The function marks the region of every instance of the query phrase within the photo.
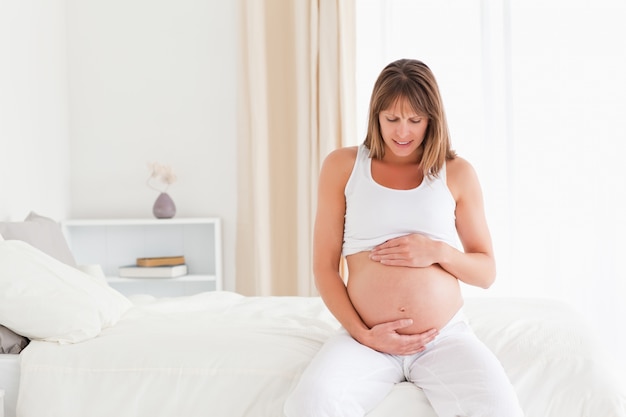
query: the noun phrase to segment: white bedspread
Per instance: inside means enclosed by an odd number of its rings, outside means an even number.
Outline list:
[[[65,346],[49,342],[32,342],[22,354],[18,416],[23,417],[156,417],[160,416],[263,417],[281,417],[285,398],[312,357],[326,339],[339,326],[318,298],[290,297],[245,297],[231,292],[211,292],[188,297],[155,300],[149,297],[134,299],[136,305],[114,327],[106,329],[95,339]],[[528,417],[624,417],[624,397],[612,378],[594,357],[594,348],[578,330],[576,322],[562,306],[536,301],[486,299],[467,301],[466,312],[476,332],[501,359],[517,390]],[[409,384],[399,384],[383,404],[371,413],[370,417],[395,416],[436,417],[420,390]]]

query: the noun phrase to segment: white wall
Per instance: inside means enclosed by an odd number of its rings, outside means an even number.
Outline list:
[[[31,210],[56,218],[62,218],[67,214],[69,202],[69,155],[65,5],[65,0],[36,0],[22,1],[0,0],[0,220],[23,220]]]
[[[219,216],[223,219],[225,289],[235,289],[236,165],[236,51],[237,44],[236,3],[216,0],[107,0],[0,0],[0,220],[22,220],[31,209],[56,219],[114,217],[152,217],[152,205],[158,194],[144,185],[149,172],[146,164],[152,161],[171,164],[179,179],[168,191],[177,204],[177,217]]]
[[[177,217],[220,216],[223,220],[225,289],[234,290],[235,265],[234,258],[236,215],[236,51],[237,42],[236,2],[213,0],[106,0],[67,0],[69,92],[71,154],[71,195],[69,216],[73,218],[130,218],[152,217],[152,205],[159,194],[145,185],[149,172],[146,163],[153,161],[171,165],[179,180],[167,190],[177,205]]]

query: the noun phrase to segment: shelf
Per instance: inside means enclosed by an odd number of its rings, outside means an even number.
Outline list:
[[[220,219],[216,217],[208,217],[206,218],[183,218],[161,219],[130,218],[112,219],[73,219],[63,222],[63,225],[68,226],[140,226],[165,225],[182,225],[205,224],[220,224]]]
[[[153,277],[127,277],[111,276],[107,276],[106,279],[109,283],[116,283],[139,282],[185,282],[215,282],[217,279],[217,277],[213,275],[207,275],[189,274],[184,276],[174,277],[165,277],[161,278]]]
[[[185,293],[222,289],[222,253],[221,220],[215,217],[205,218],[141,219],[124,218],[120,219],[71,219],[62,223],[64,232],[77,263],[82,265],[95,264],[100,265],[109,283],[123,293],[156,292],[162,295]],[[183,255],[188,268],[188,275],[173,278],[145,277],[118,277],[118,267],[125,265],[133,265],[139,257],[177,256]]]

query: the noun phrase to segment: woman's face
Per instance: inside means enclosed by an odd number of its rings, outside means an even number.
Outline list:
[[[428,124],[428,118],[423,115],[415,113],[406,99],[399,99],[389,108],[384,110],[379,113],[379,121],[381,128],[381,133],[385,144],[386,156],[388,151],[399,157],[411,156],[415,153],[421,154],[421,146],[423,142]]]

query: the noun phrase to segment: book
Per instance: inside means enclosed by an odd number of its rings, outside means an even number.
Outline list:
[[[150,257],[137,258],[136,263],[137,266],[148,267],[161,266],[165,266],[180,265],[185,264],[185,257],[181,255],[179,256]]]
[[[120,277],[131,278],[170,278],[182,276],[187,274],[187,267],[186,263],[181,265],[161,266],[156,266],[152,267],[148,266],[140,266],[132,265],[119,267],[118,272]]]

